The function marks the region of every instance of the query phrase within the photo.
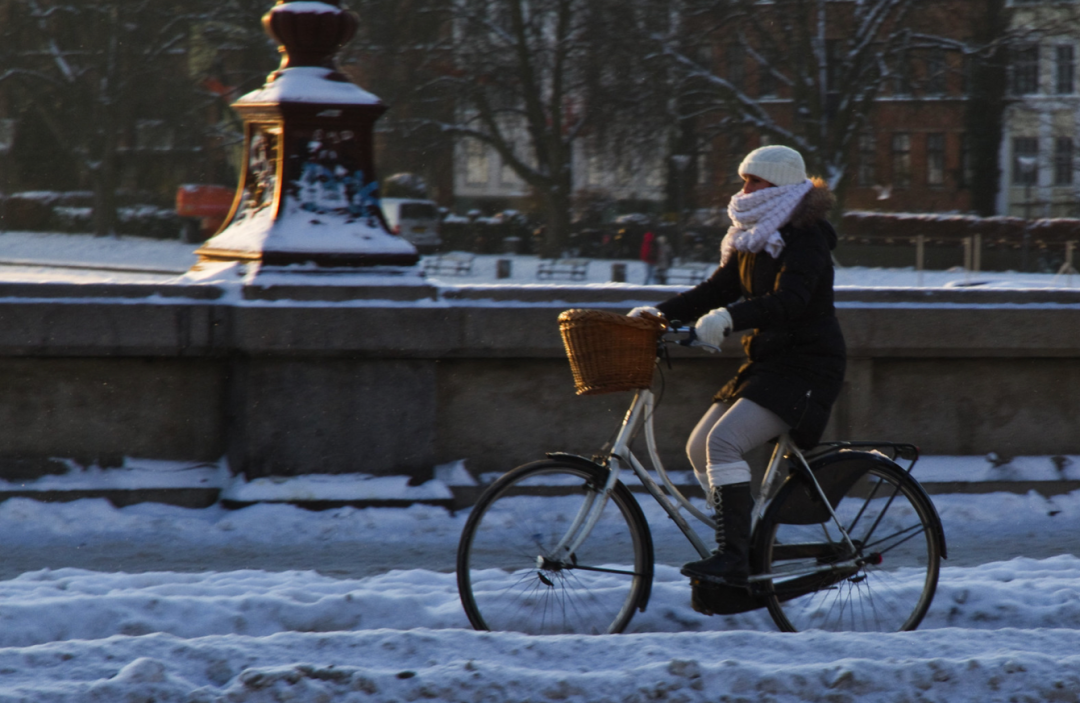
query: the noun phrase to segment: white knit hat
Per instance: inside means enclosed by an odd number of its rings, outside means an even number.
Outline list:
[[[739,176],[754,175],[776,186],[792,185],[803,182],[807,179],[804,160],[798,152],[788,147],[779,145],[771,145],[758,148],[748,154],[738,168]]]

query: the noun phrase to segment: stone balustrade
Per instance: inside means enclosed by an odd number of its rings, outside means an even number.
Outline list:
[[[0,478],[9,478],[49,457],[68,457],[105,466],[123,456],[212,461],[226,455],[233,470],[252,476],[355,472],[427,476],[435,464],[464,458],[475,472],[500,471],[557,449],[591,455],[608,439],[626,409],[628,393],[577,398],[554,319],[570,306],[621,310],[664,298],[665,291],[627,285],[584,286],[414,287],[396,301],[393,287],[160,285],[0,284]],[[934,454],[1080,454],[1080,290],[1005,291],[989,289],[905,290],[846,289],[838,291],[839,314],[849,344],[850,370],[827,437],[909,441]],[[738,367],[742,353],[735,348],[720,355],[678,349],[663,374],[658,429],[662,455],[675,468],[686,468],[681,445],[713,393]]]

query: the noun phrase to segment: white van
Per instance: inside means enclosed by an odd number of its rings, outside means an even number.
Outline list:
[[[381,198],[381,206],[390,230],[413,244],[422,253],[428,253],[436,250],[441,244],[439,211],[435,202],[429,200],[396,198]]]

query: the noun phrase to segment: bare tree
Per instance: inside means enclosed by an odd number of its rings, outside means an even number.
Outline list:
[[[425,197],[431,196],[444,205],[450,205],[453,197],[453,137],[439,132],[418,133],[414,128],[418,121],[429,120],[444,122],[453,120],[453,100],[429,100],[418,93],[418,87],[428,84],[442,72],[440,60],[445,54],[444,32],[451,26],[441,0],[350,0],[350,7],[360,15],[359,31],[353,41],[340,52],[338,63],[342,70],[359,84],[379,97],[390,109],[378,122],[376,146],[379,150],[377,165],[380,174],[414,174],[426,183]]]
[[[918,81],[931,78],[913,73],[911,59],[917,52],[943,49],[963,52],[969,49],[962,41],[934,34],[935,20],[956,7],[937,6],[923,0],[864,0],[860,2],[834,2],[830,0],[776,0],[767,4],[752,0],[688,0],[679,7],[680,22],[667,35],[654,34],[657,55],[669,61],[679,72],[679,103],[683,119],[696,120],[707,127],[704,138],[753,130],[774,142],[791,145],[804,155],[810,169],[823,175],[841,195],[847,182],[849,158],[858,134],[867,124],[876,100],[884,93],[915,93]],[[965,17],[951,17],[952,23],[965,22]]]
[[[999,151],[1003,136],[1003,121],[1007,95],[1007,69],[1010,29],[1005,0],[986,0],[986,12],[976,21],[970,49],[970,91],[966,121],[970,141],[972,209],[981,216],[996,215],[996,203],[1001,171],[999,159]]]
[[[24,0],[9,6],[4,30],[11,43],[0,85],[29,110],[78,174],[78,180],[94,191],[93,223],[96,235],[114,234],[117,214],[117,190],[121,180],[124,155],[136,150],[189,151],[198,147],[203,133],[196,110],[205,103],[189,74],[187,46],[193,23],[202,19],[197,3],[165,0],[80,0],[76,2],[49,2],[45,0]]]
[[[574,150],[586,138],[632,150],[636,142],[628,137],[656,139],[656,128],[665,121],[665,104],[657,98],[662,88],[642,68],[644,55],[638,42],[643,27],[666,19],[663,2],[637,3],[614,0],[449,0],[433,3],[431,11],[442,14],[444,30],[429,55],[420,94],[433,108],[415,111],[412,123],[444,136],[474,139],[491,146],[542,202],[546,223],[544,253],[556,256],[566,244],[570,222]]]

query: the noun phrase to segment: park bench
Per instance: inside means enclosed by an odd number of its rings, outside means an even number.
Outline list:
[[[563,258],[540,260],[537,271],[537,277],[542,280],[548,280],[560,277],[565,277],[571,280],[586,280],[590,259]]]
[[[668,268],[666,272],[666,283],[672,285],[682,284],[695,285],[708,278],[715,269],[717,265],[716,263],[694,262],[688,262]]]
[[[424,273],[430,275],[438,275],[461,276],[471,275],[475,255],[467,252],[450,252],[426,257],[423,261]]]

